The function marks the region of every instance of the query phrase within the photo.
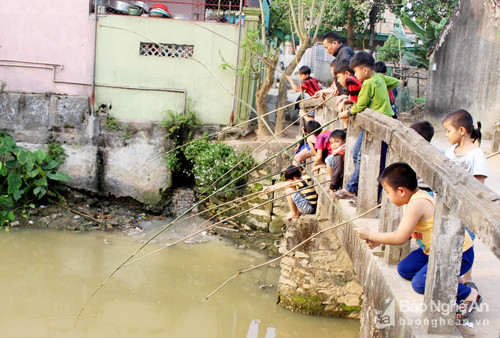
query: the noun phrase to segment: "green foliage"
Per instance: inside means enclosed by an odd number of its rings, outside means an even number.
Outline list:
[[[125,134],[124,139],[127,140],[131,138],[132,137],[131,132],[131,127],[130,123],[127,123],[127,124],[125,128]]]
[[[398,62],[400,58],[400,47],[400,41],[391,35],[386,41],[383,46],[377,46],[377,59],[379,60],[391,62]],[[402,43],[401,46],[404,46],[404,43]]]
[[[68,155],[66,153],[64,149],[60,143],[55,142],[50,144],[49,145],[48,152],[49,156],[59,163],[59,165],[63,164]]]
[[[346,24],[349,19],[349,9],[352,8],[352,18],[350,18],[350,22],[356,35],[363,32],[365,30],[366,22],[370,8],[370,2],[361,1],[355,0],[351,1],[333,0],[328,0],[326,4],[325,11],[322,22],[322,29],[325,33],[332,30],[336,31],[340,28],[342,28],[341,33],[346,34],[347,32]],[[382,11],[379,11],[379,16]]]
[[[394,12],[397,16],[401,16],[415,18],[415,22],[420,25],[424,26],[431,21],[435,22],[439,22],[444,18],[448,18],[451,14],[458,4],[458,0],[414,0],[410,1],[404,0],[395,0],[393,6],[389,6],[389,9]],[[398,4],[402,6],[394,6]]]
[[[17,145],[10,137],[4,135],[0,137],[0,206],[1,210],[0,217],[0,228],[15,219],[14,212],[18,207],[23,210],[22,214],[26,216],[26,210],[32,207],[32,201],[47,197],[56,197],[60,196],[58,192],[66,187],[59,182],[70,182],[70,177],[61,172],[57,171],[58,167],[63,163],[66,156],[63,149],[60,145],[54,144],[49,147],[54,152],[54,157],[43,151],[39,150],[32,152]]]
[[[174,148],[179,147],[193,139],[193,130],[199,126],[200,122],[196,116],[195,112],[192,108],[192,104],[190,100],[187,106],[187,110],[186,114],[178,114],[171,110],[169,110],[163,113],[167,116],[160,124],[166,131],[166,138],[172,140]],[[166,164],[173,172],[180,172],[184,167],[186,162],[183,151],[180,149],[176,149],[166,155]]]
[[[219,142],[215,143],[211,143],[205,139],[200,139],[187,146],[184,152],[185,157],[192,164],[192,168],[191,172],[194,177],[195,183],[195,190],[199,192],[205,191],[211,184],[225,174],[225,176],[205,193],[209,194],[213,193],[252,168],[253,162],[251,157],[245,160],[233,169],[232,168],[244,158],[247,154],[238,154],[229,146]],[[247,179],[246,175],[227,187],[229,189],[245,183]]]
[[[106,119],[105,123],[104,123],[107,129],[112,131],[116,131],[120,129],[120,126],[118,120],[110,114],[108,112]]]
[[[410,50],[402,49],[401,51],[403,55],[402,61],[406,61],[418,67],[422,67],[428,70],[429,62],[428,54],[433,43],[439,35],[447,20],[447,18],[443,18],[439,23],[433,22],[429,22],[425,28],[421,26],[415,21],[407,17],[401,19],[402,24],[409,27],[412,32],[417,36],[417,42],[414,41],[405,36],[401,27],[401,26],[395,24],[394,31],[394,37],[402,41],[402,42],[411,44],[414,46]]]

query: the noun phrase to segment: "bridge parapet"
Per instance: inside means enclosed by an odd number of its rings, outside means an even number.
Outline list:
[[[500,197],[464,170],[453,163],[412,129],[408,128],[401,122],[374,111],[367,109],[349,120],[348,126],[346,155],[352,153],[352,148],[361,127],[366,131],[363,141],[357,211],[357,215],[377,205],[379,168],[382,140],[388,144],[387,164],[398,161],[407,162],[434,191],[436,195],[436,208],[426,284],[421,322],[426,334],[451,335],[455,329],[455,311],[443,311],[434,304],[455,304],[457,280],[460,268],[464,235],[464,224],[472,229],[498,260],[500,253]],[[382,199],[382,208],[380,212],[379,231],[393,231],[399,223],[402,211],[390,203],[383,192]],[[385,263],[392,265],[397,263],[409,253],[409,242],[401,246],[384,246],[383,253]],[[316,119],[323,124],[335,117],[337,113],[331,101],[316,110]],[[359,275],[364,288],[370,287],[369,269],[365,266],[354,263],[354,268]],[[347,252],[353,261],[367,250],[358,243],[353,248],[346,247]],[[347,155],[345,163],[345,181],[349,178],[353,170],[351,156]],[[360,239],[342,238],[344,245],[351,246]],[[383,299],[367,299],[372,307]],[[352,237],[352,231],[344,231],[348,236]],[[316,100],[309,105],[316,105],[321,102]],[[429,325],[437,322],[443,325]],[[367,217],[375,217],[375,213]]]

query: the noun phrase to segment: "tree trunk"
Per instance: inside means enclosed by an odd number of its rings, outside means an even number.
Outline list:
[[[347,44],[351,47],[355,46],[354,45],[354,22],[353,24],[354,9],[353,7],[349,7],[348,11],[347,24]]]
[[[374,41],[375,33],[375,26],[377,18],[377,14],[378,6],[377,1],[375,1],[373,6],[369,13],[369,48],[373,54],[374,50],[375,51]]]
[[[266,100],[268,92],[272,87],[274,80],[275,69],[279,58],[279,53],[276,53],[276,56],[273,58],[265,58],[265,77],[263,81],[258,89],[256,93],[256,105],[257,111],[260,116],[268,113]],[[257,137],[267,137],[271,135],[263,120],[259,117],[258,122]],[[269,118],[267,114],[263,118],[268,125],[269,123]]]
[[[286,105],[287,93],[286,82],[287,84],[286,76],[291,75],[293,71],[296,67],[307,49],[312,47],[312,41],[309,39],[305,39],[307,40],[301,41],[300,47],[299,47],[295,56],[290,63],[284,72],[279,85],[278,96],[278,107],[282,107]],[[285,127],[285,123],[286,109],[279,109],[277,112],[275,131],[276,134],[282,131]]]

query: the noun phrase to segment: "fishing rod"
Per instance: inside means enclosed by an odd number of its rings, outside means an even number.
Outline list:
[[[139,170],[148,165],[152,162],[174,151],[196,142],[199,139],[196,139],[176,147],[164,153],[159,155],[148,161],[144,164],[135,169],[132,173],[134,173]],[[207,138],[214,137],[227,133],[227,131],[237,127],[241,125],[249,123],[260,118],[258,115],[257,117],[244,121],[238,124],[232,126],[228,129],[221,131],[215,132],[206,136]],[[299,103],[313,99],[313,97],[310,97],[291,103],[276,109],[262,115],[260,116],[266,116],[280,110]]]
[[[239,213],[217,222],[202,229],[192,233],[186,236],[163,247],[146,254],[124,264],[116,269],[120,269],[131,264],[150,256],[151,255],[172,246],[198,234],[202,232],[210,229],[221,223],[227,222],[227,221],[242,215],[250,211],[285,197],[289,196],[302,190],[317,186],[319,184],[323,184],[329,182],[327,181],[321,183],[310,185],[295,191],[283,195],[264,202],[258,205],[245,210]],[[293,183],[289,184],[293,186]]]
[[[134,252],[124,261],[109,275],[106,278],[92,293],[77,315],[74,326],[75,324],[75,327],[81,315],[86,307],[97,293],[114,275],[120,268],[132,259],[146,246],[170,226],[171,224],[164,226],[162,230],[157,233],[148,240]],[[261,118],[264,124],[271,134],[276,140],[282,149],[277,153],[252,169],[253,170],[273,159],[284,151],[293,159],[293,157],[286,150],[297,144],[300,140],[285,148],[276,137],[266,121],[262,117],[253,107],[236,96],[236,99],[246,106],[252,111],[255,112],[258,117]],[[208,196],[188,209],[174,220],[175,221],[183,217],[190,212],[196,207],[211,197]],[[198,62],[210,72],[214,75],[215,79],[221,83],[222,87],[232,95],[232,94],[212,71],[202,63],[197,60],[193,59],[194,61]],[[222,190],[238,180],[251,171],[248,171],[237,178],[227,184],[219,190]],[[339,119],[338,116],[323,126],[325,127]],[[310,172],[302,165],[299,165],[311,176]],[[321,191],[327,195],[326,191],[320,186]],[[330,200],[333,205],[336,204]],[[318,128],[316,132],[322,128]],[[315,132],[308,135],[309,136]]]
[[[263,266],[268,265],[281,259],[318,236],[326,232],[337,228],[338,227],[346,224],[365,216],[374,210],[375,210],[381,206],[379,203],[378,205],[359,215],[353,218],[349,218],[348,220],[334,225],[324,229],[312,235],[292,248],[282,255],[278,257],[268,261],[255,266],[250,267],[246,269],[239,271],[234,275],[228,279],[212,292],[201,301],[206,301],[212,296],[226,285],[232,280],[244,273],[254,270]]]
[[[92,293],[77,315],[74,325],[76,325],[81,315],[87,306],[100,289],[113,277],[116,272],[120,270],[123,266],[134,258],[137,254],[139,252],[164,231],[170,227],[172,222],[165,226],[158,232],[137,249],[113,271],[105,279]],[[275,158],[280,154],[284,152],[291,156],[286,150],[297,144],[302,140],[300,140],[295,142],[286,148],[276,139],[282,150],[265,160],[255,167],[243,174],[233,180],[220,189],[222,192],[222,190],[238,180],[243,176],[254,170],[264,164]],[[174,220],[174,222],[180,219],[190,212],[196,207],[210,198],[211,194],[188,209]],[[323,127],[325,127],[333,123],[339,119],[338,116],[324,125]],[[322,128],[318,128],[303,138],[304,139],[322,129]],[[311,177],[312,176],[303,165],[301,165]],[[263,120],[266,127],[270,130],[268,124]],[[325,193],[324,189],[320,189]],[[335,205],[333,201],[330,202]],[[273,135],[272,131],[269,132]],[[244,101],[243,104],[247,104]],[[258,112],[256,112],[259,116]]]
[[[201,223],[203,224],[224,212],[226,212],[244,203],[250,202],[252,200],[260,196],[257,195],[262,194],[262,190],[249,195],[243,196],[234,200],[223,203],[189,216],[172,223],[171,225],[176,224],[182,221],[185,221],[192,218],[197,217],[203,214],[226,205],[237,202],[245,198],[253,197],[240,204],[237,204],[234,206],[225,210],[224,211],[209,218],[205,222]],[[215,197],[223,193],[227,193],[235,190],[243,188],[268,178],[282,173],[286,171],[286,169],[281,171],[265,176],[256,180],[234,188],[224,191],[212,196],[211,198]],[[155,229],[140,236],[140,237],[129,243],[134,243],[140,240],[150,234],[155,232],[160,230],[159,229]],[[312,160],[306,164],[306,165],[314,162]]]
[[[263,147],[263,146],[269,144],[272,139],[270,138],[263,143],[246,156],[216,180],[207,188],[202,192],[199,194],[201,195],[206,192],[224,177],[234,169],[240,164],[250,157]],[[277,136],[284,132],[292,126],[293,126],[295,122],[302,121],[305,117],[306,115],[300,117],[285,128],[277,134],[274,134]],[[321,105],[323,105],[334,96],[331,96],[326,100],[315,106],[311,109],[313,110],[317,108]]]

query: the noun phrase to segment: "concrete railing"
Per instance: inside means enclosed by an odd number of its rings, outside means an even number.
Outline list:
[[[357,210],[359,214],[377,205],[379,168],[382,140],[388,144],[386,165],[398,161],[407,162],[428,185],[432,188],[436,195],[436,206],[433,235],[430,252],[423,309],[422,323],[440,322],[448,324],[436,326],[427,325],[425,329],[428,334],[454,334],[455,311],[441,312],[432,304],[454,304],[456,299],[456,290],[461,261],[465,224],[477,235],[496,257],[500,257],[500,197],[468,173],[454,164],[433,146],[401,122],[374,111],[367,109],[349,120],[347,135],[347,145],[345,161],[345,181],[349,179],[354,167],[351,155],[353,145],[361,127],[365,130],[363,142]],[[382,209],[380,213],[379,231],[393,231],[398,226],[402,213],[400,209],[389,202],[383,192],[382,201]],[[409,242],[401,246],[385,246],[384,257],[387,264],[396,264],[409,253]],[[330,102],[316,112],[317,118],[322,124],[336,116],[336,111]],[[307,105],[318,105],[320,100],[315,100]]]

